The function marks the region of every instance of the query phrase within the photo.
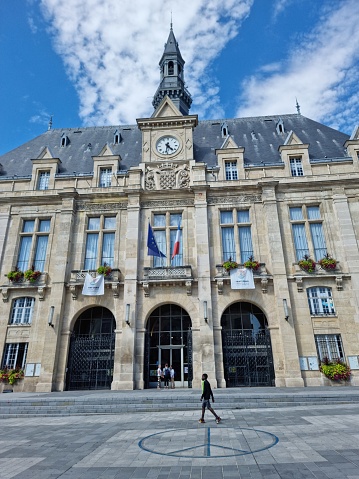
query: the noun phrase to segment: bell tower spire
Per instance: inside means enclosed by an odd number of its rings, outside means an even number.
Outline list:
[[[152,104],[155,109],[156,109],[166,94],[169,97],[183,115],[188,115],[192,100],[191,95],[185,87],[184,80],[184,65],[185,63],[181,55],[172,27],[172,19],[171,17],[170,31],[168,39],[165,45],[164,52],[159,63],[160,69],[160,84],[154,96]]]

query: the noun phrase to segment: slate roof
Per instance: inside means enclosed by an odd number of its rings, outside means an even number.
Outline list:
[[[244,156],[246,165],[281,164],[281,160],[278,146],[283,145],[291,129],[299,137],[302,142],[309,144],[309,155],[311,160],[328,158],[343,158],[347,156],[343,145],[349,136],[331,128],[298,114],[289,114],[277,116],[251,117],[235,119],[200,121],[194,132],[194,147],[195,161],[204,162],[209,166],[216,166],[215,150],[220,149],[224,141],[221,134],[221,124],[226,122],[230,134],[238,146],[245,148]],[[0,178],[16,175],[26,176],[32,174],[32,159],[38,158],[47,146],[53,157],[61,160],[59,174],[88,173],[93,172],[93,165],[92,156],[98,156],[104,146],[108,144],[115,155],[121,155],[120,170],[126,170],[133,166],[137,166],[141,161],[141,132],[136,125],[89,127],[75,129],[53,129],[48,131],[0,157],[2,168]],[[280,117],[283,121],[285,131],[281,133],[277,132],[276,125]],[[121,144],[113,145],[116,130],[121,134]],[[69,139],[68,145],[61,147],[61,137],[64,133]]]

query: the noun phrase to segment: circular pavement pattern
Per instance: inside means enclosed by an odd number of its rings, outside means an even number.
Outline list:
[[[278,443],[278,437],[268,432],[250,428],[210,427],[202,427],[186,429],[173,429],[153,434],[142,439],[138,444],[140,448],[148,452],[156,454],[175,457],[192,458],[213,458],[238,456],[256,453],[269,449]]]

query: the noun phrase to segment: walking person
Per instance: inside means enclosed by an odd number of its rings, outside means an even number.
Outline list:
[[[174,380],[175,372],[172,365],[170,367],[170,371],[171,385],[171,389],[175,389],[175,385]]]
[[[157,388],[160,389],[161,387],[161,378],[163,374],[162,371],[161,365],[159,365],[157,371],[157,375],[158,381]]]
[[[211,406],[210,400],[212,397],[212,402],[215,402],[212,390],[209,381],[207,380],[208,376],[206,373],[202,374],[202,393],[201,397],[202,405],[202,415],[200,419],[199,418],[199,423],[205,423],[204,417],[206,408],[215,416],[217,425],[221,420],[221,419],[216,413]]]
[[[166,365],[165,363],[165,367],[163,371],[164,379],[164,388],[167,389],[169,388],[170,374],[170,370],[167,363]]]

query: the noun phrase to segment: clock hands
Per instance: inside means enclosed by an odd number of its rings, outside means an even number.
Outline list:
[[[170,145],[168,141],[165,146],[166,146],[166,153],[168,153],[168,149],[172,150],[173,152],[173,149]]]

